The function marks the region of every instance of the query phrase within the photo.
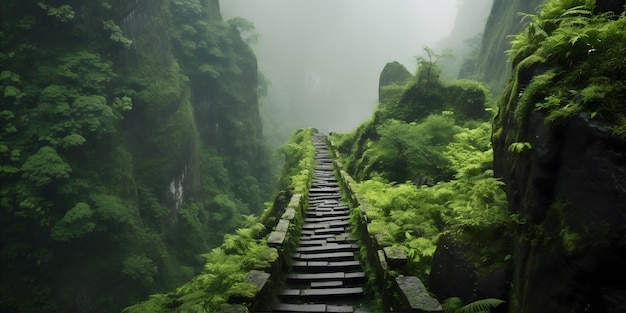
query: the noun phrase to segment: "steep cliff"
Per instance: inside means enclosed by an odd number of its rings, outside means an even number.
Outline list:
[[[505,51],[510,50],[510,40],[509,36],[516,34],[523,30],[525,26],[523,19],[518,13],[534,13],[539,5],[543,3],[543,0],[494,0],[489,16],[486,23],[480,47],[480,51],[476,60],[474,77],[488,84],[494,94],[499,94],[503,88],[510,72],[509,68],[506,64],[506,58]]]
[[[258,211],[269,183],[262,180],[268,176],[258,112],[256,58],[240,37],[241,22],[225,23],[220,16],[218,0],[169,1],[161,0],[120,1],[34,1],[5,1],[0,16],[0,209],[1,238],[0,307],[4,312],[113,312],[152,293],[172,287],[190,277],[203,262],[198,256],[220,241],[223,233],[238,226],[242,214]]]
[[[625,312],[626,300],[623,284],[626,274],[624,270],[626,210],[626,169],[624,156],[626,120],[625,97],[626,50],[624,1],[580,1],[546,1],[537,15],[529,15],[529,27],[514,39],[511,53],[512,75],[500,101],[500,111],[493,129],[494,171],[506,182],[510,213],[517,224],[514,244],[510,312]]]

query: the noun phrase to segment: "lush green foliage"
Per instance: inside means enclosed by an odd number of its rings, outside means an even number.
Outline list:
[[[256,287],[245,282],[247,272],[254,270],[264,270],[279,257],[276,249],[268,247],[267,243],[263,237],[267,233],[263,224],[259,223],[257,217],[247,216],[247,227],[238,229],[236,233],[225,235],[223,244],[209,253],[204,255],[206,262],[203,272],[171,293],[152,295],[148,301],[126,308],[123,312],[212,312],[216,310],[231,297],[251,298],[256,292]]]
[[[502,183],[491,176],[489,170],[492,160],[492,152],[488,145],[489,123],[484,123],[480,128],[468,129],[454,136],[456,140],[445,147],[444,158],[448,161],[448,165],[455,173],[455,179],[445,182],[440,182],[432,186],[417,186],[413,183],[399,184],[389,184],[381,177],[363,181],[355,186],[356,193],[363,197],[368,205],[367,215],[371,220],[369,230],[374,234],[379,234],[383,244],[403,246],[410,256],[413,273],[425,279],[429,272],[438,237],[445,232],[451,232],[459,236],[473,236],[473,240],[488,240],[501,235],[499,233],[508,222],[508,215],[506,211],[506,198],[502,189]],[[476,251],[475,261],[478,265],[483,261],[484,253],[494,253],[494,251]]]
[[[62,311],[113,312],[152,293],[171,288],[189,278],[202,267],[203,259],[198,256],[220,243],[224,233],[233,231],[247,220],[242,216],[260,212],[271,184],[258,111],[256,59],[241,37],[249,35],[251,28],[241,19],[228,24],[221,20],[216,0],[131,2],[115,1],[18,1],[4,1],[0,13],[0,205],[3,245],[0,255],[0,311],[55,312]]]
[[[415,275],[427,281],[439,237],[445,233],[465,246],[477,271],[496,266],[502,266],[503,259],[508,252],[502,239],[509,223],[502,183],[492,175],[493,154],[490,141],[491,123],[485,121],[493,110],[485,87],[474,81],[458,81],[445,84],[435,79],[437,71],[433,63],[424,58],[417,80],[408,85],[401,95],[380,106],[371,119],[351,133],[333,136],[347,169],[360,183],[353,183],[352,188],[365,203],[369,220],[368,229],[381,245],[403,247],[410,259],[407,275]]]
[[[283,208],[273,207],[270,203],[266,203],[266,208],[261,217],[256,217],[252,215],[245,217],[244,228],[240,228],[233,234],[226,234],[222,244],[203,256],[206,260],[203,272],[168,294],[158,294],[150,296],[149,300],[124,309],[123,313],[164,312],[214,312],[219,310],[220,306],[230,300],[246,299],[250,300],[256,293],[256,286],[246,283],[246,274],[252,270],[267,270],[279,257],[277,248],[269,248],[266,239],[269,229],[264,225],[277,220],[271,216]],[[315,163],[314,158],[315,150],[310,139],[314,129],[300,129],[294,133],[282,150],[287,160],[281,181],[286,183],[285,188],[300,192],[302,188],[307,188],[311,185],[312,173]],[[145,271],[151,269],[149,264],[139,256],[128,261],[130,269],[133,273],[140,272],[145,276]],[[278,201],[273,205],[285,205],[284,201]]]
[[[571,0],[567,1],[547,1],[540,9],[539,14],[524,14],[525,18],[529,19],[528,28],[513,39],[512,49],[507,52],[515,68],[517,80],[507,88],[507,107],[515,107],[517,123],[523,123],[530,111],[538,111],[547,116],[547,120],[553,124],[565,124],[573,116],[584,113],[591,118],[607,122],[616,137],[626,141],[626,136],[623,131],[626,118],[624,107],[624,96],[626,92],[623,73],[626,69],[624,58],[626,51],[625,36],[623,31],[626,21],[624,14],[616,15],[612,12],[594,14],[595,0]],[[527,71],[536,68],[545,68],[533,75],[531,81],[519,80],[523,76],[528,77]]]
[[[345,165],[348,171],[358,180],[381,176],[390,181],[400,182],[411,181],[419,185],[426,183],[430,184],[451,179],[455,173],[450,168],[449,159],[443,156],[445,148],[464,127],[473,128],[492,115],[493,106],[486,88],[480,83],[467,80],[455,81],[445,84],[439,81],[433,73],[438,71],[435,64],[428,61],[438,57],[431,51],[428,59],[424,57],[416,80],[409,82],[397,96],[388,98],[388,103],[379,103],[379,107],[374,113],[372,119],[361,125],[354,131],[341,137],[338,141],[338,150],[346,155]],[[424,72],[431,72],[431,76],[427,76]]]

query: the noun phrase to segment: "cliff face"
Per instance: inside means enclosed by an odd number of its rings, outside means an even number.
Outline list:
[[[2,34],[0,38],[0,195],[2,248],[0,254],[0,309],[9,312],[115,312],[149,294],[170,288],[189,278],[202,262],[197,256],[220,241],[223,233],[237,227],[241,214],[248,214],[260,208],[267,175],[257,97],[256,58],[239,34],[240,25],[222,21],[218,0],[174,1],[156,0],[83,2],[68,0],[52,4],[36,1],[6,1],[0,14]]]
[[[478,56],[476,62],[474,76],[480,80],[488,83],[492,92],[499,93],[502,89],[510,72],[506,63],[505,51],[510,50],[510,39],[508,36],[516,34],[523,30],[526,24],[522,22],[522,17],[517,15],[519,13],[534,13],[539,5],[543,4],[544,0],[494,0],[485,27]]]
[[[626,210],[626,168],[624,156],[624,93],[624,63],[625,51],[623,27],[626,22],[623,15],[624,1],[597,1],[593,6],[584,1],[570,1],[568,5],[558,1],[547,1],[540,13],[531,17],[531,27],[514,39],[512,58],[513,73],[501,99],[493,136],[495,173],[506,182],[510,213],[517,224],[514,245],[510,312],[621,312],[625,311],[626,295],[622,286],[626,275],[624,270]],[[577,34],[590,35],[578,41]]]

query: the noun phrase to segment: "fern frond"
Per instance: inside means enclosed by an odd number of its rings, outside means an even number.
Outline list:
[[[579,6],[573,7],[561,14],[561,18],[564,18],[576,16],[588,16],[586,17],[592,16],[593,12],[583,5]]]
[[[493,307],[494,309],[506,301],[494,298],[486,298],[488,299],[483,299],[475,301],[464,306],[455,311],[455,313],[477,313],[486,312],[486,313],[490,312]]]

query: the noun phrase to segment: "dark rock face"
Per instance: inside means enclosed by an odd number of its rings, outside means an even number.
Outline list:
[[[469,303],[481,299],[489,298],[506,299],[508,291],[506,274],[504,268],[499,268],[489,271],[482,271],[474,265],[468,256],[473,251],[468,251],[470,248],[454,241],[451,236],[442,236],[438,243],[437,249],[433,258],[433,265],[429,279],[429,287],[437,297],[441,301],[451,297],[458,297],[462,299],[463,303]]]
[[[625,244],[623,239],[626,232],[626,165],[623,158],[618,155],[624,146],[613,141],[608,131],[599,123],[582,114],[575,117],[568,124],[558,127],[547,127],[544,117],[537,113],[531,113],[527,125],[525,138],[533,145],[530,152],[516,153],[508,152],[502,138],[513,137],[518,130],[504,124],[503,133],[494,143],[495,158],[501,160],[496,171],[506,181],[511,213],[520,213],[526,220],[519,227],[514,248],[513,288],[511,298],[511,308],[517,312],[581,312],[587,309],[600,312],[623,312],[625,308],[626,292],[620,285],[626,278],[626,272],[623,268]]]
[[[526,86],[533,78],[549,69],[568,69],[551,58],[546,63],[536,62],[532,66],[518,67],[522,60],[516,59],[512,62],[515,73],[502,99],[493,137],[494,157],[494,173],[506,183],[510,211],[518,222],[513,245],[510,300],[509,305],[511,312],[626,312],[626,291],[622,283],[626,278],[625,262],[626,206],[626,160],[624,156],[625,143],[615,139],[608,126],[584,113],[577,114],[560,123],[549,122],[545,111],[533,111],[534,104],[525,112],[518,99],[523,98]],[[624,11],[624,1],[600,0],[596,2],[595,14],[612,11],[618,15]],[[533,147],[526,151],[514,152],[508,150],[509,145],[518,142],[527,143]],[[577,90],[582,87],[573,85],[562,87]],[[518,54],[519,59],[528,55]]]
[[[597,0],[596,3],[596,13],[612,12],[617,15],[618,15],[624,12],[624,1],[620,0]]]
[[[506,57],[504,52],[510,48],[510,40],[507,36],[518,33],[525,28],[525,24],[521,22],[521,17],[517,16],[517,12],[534,13],[537,7],[545,1],[541,0],[494,0],[490,14],[487,20],[479,54],[475,67],[475,75],[485,82],[506,82],[507,75],[510,73],[506,63]],[[498,86],[497,92],[499,92],[502,86]]]
[[[460,246],[454,243],[449,236],[442,236],[438,243],[436,251],[433,257],[433,265],[429,279],[429,287],[437,297],[441,301],[451,297],[459,297],[465,302],[470,299],[474,298],[475,280],[474,267]]]

